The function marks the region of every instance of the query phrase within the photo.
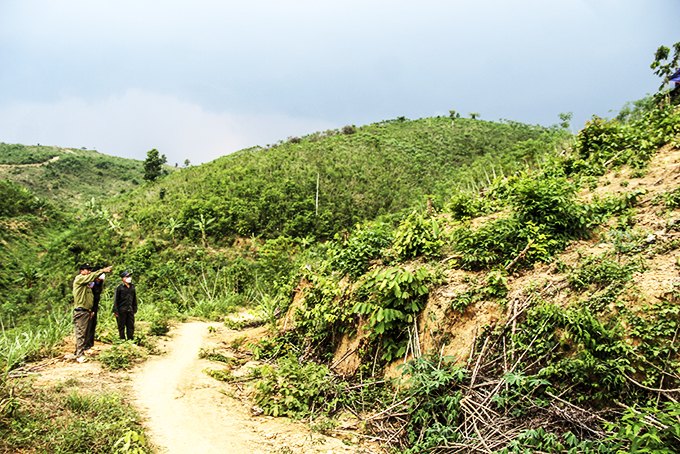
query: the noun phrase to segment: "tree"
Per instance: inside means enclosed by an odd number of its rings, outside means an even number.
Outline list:
[[[471,112],[467,114],[469,115],[471,119],[475,120],[476,119],[480,116],[480,113],[474,113]]]
[[[456,118],[460,118],[460,113],[458,113],[454,110],[450,110],[449,113],[450,113],[449,118],[450,116],[452,123],[452,127],[454,123],[454,121]]]
[[[569,111],[571,112],[565,113],[561,113],[558,115],[561,121],[562,121],[559,125],[562,129],[567,130],[569,130],[570,126],[570,122],[573,116],[573,112]]]
[[[673,58],[669,59],[671,51],[672,50],[665,46],[660,46],[655,53],[655,61],[649,66],[655,71],[653,72],[664,80],[659,88],[659,91],[663,90],[665,86],[669,81],[670,76],[676,71],[680,60],[680,41],[671,46],[674,52]]]
[[[189,159],[185,159],[184,163],[184,167],[189,167],[190,165],[190,161]]]
[[[161,176],[162,170],[162,166],[167,163],[167,159],[164,154],[160,156],[157,149],[153,149],[147,152],[147,158],[144,163],[144,167],[145,173],[143,178],[147,181],[152,182]]]

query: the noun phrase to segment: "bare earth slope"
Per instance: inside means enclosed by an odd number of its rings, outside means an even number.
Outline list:
[[[310,433],[304,425],[279,418],[252,416],[245,404],[220,392],[226,386],[201,371],[208,367],[216,367],[210,361],[199,359],[198,354],[200,348],[205,348],[218,341],[215,335],[209,334],[208,326],[216,327],[219,332],[221,325],[198,322],[183,323],[173,330],[168,354],[151,358],[132,374],[133,402],[144,418],[144,425],[148,429],[149,441],[159,448],[156,452],[173,454],[210,453],[252,454],[267,453],[341,453],[358,451],[342,444],[339,440]]]

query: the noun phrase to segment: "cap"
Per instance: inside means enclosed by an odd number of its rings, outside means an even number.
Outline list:
[[[120,273],[120,277],[124,278],[125,277],[131,276],[132,273],[128,271],[124,271]]]
[[[86,270],[84,269],[92,270],[92,266],[88,263],[85,263],[79,266],[80,271],[81,270]]]

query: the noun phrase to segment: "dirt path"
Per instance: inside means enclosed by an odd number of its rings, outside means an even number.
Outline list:
[[[144,418],[151,443],[159,447],[158,452],[171,454],[212,453],[248,454],[271,453],[347,453],[370,452],[353,446],[347,446],[336,439],[309,432],[303,424],[290,422],[284,419],[253,415],[242,401],[227,396],[226,385],[201,372],[208,367],[215,368],[215,364],[198,358],[199,349],[208,347],[217,340],[208,332],[208,326],[225,329],[218,324],[192,322],[182,324],[173,330],[168,353],[162,356],[151,358],[132,374],[132,400]]]
[[[56,162],[61,157],[57,156],[55,156],[50,159],[46,161],[40,163],[30,164],[0,164],[0,168],[4,169],[7,168],[16,168],[35,167],[39,167],[45,165],[49,163]]]

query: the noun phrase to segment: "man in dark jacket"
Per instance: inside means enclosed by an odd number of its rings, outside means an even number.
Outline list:
[[[87,337],[85,346],[85,350],[88,350],[94,346],[95,334],[97,324],[98,306],[104,286],[105,274],[102,274],[89,284],[93,294],[93,303],[87,333]]]
[[[125,340],[125,339],[132,340],[134,336],[134,316],[137,311],[137,300],[135,287],[132,283],[131,273],[127,270],[120,273],[123,282],[117,286],[114,293],[113,306],[113,312],[117,320],[119,335],[120,339]]]

